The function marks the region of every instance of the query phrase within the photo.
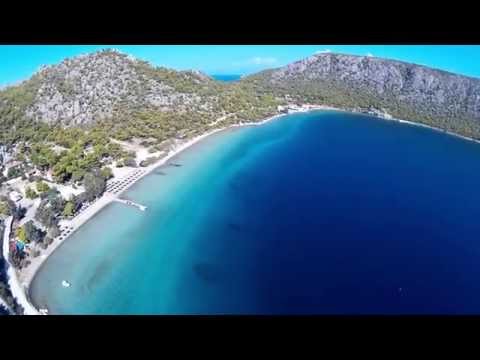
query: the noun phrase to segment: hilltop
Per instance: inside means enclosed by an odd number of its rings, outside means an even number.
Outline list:
[[[184,130],[201,132],[220,118],[229,119],[221,124],[256,120],[276,112],[276,106],[293,102],[322,104],[348,109],[378,109],[397,117],[424,123],[475,138],[480,137],[480,80],[418,65],[375,57],[328,53],[317,54],[283,67],[264,71],[231,83],[217,81],[198,71],[177,71],[155,66],[112,49],[67,59],[56,65],[45,67],[21,84],[0,91],[0,130],[5,129],[3,137],[14,136],[10,141],[18,139],[18,134],[12,134],[10,128],[14,125],[18,128],[34,124],[68,127],[90,127],[96,125],[107,127],[121,140],[137,137],[156,138],[161,141]]]
[[[30,79],[11,91],[21,91],[30,95],[23,105],[24,114],[26,118],[51,124],[78,125],[88,124],[94,121],[112,117],[119,111],[130,111],[137,108],[153,108],[161,111],[193,109],[202,108],[209,110],[217,99],[215,95],[210,95],[205,91],[213,80],[198,72],[176,72],[162,68],[155,68],[145,62],[112,50],[106,50],[65,60],[59,64],[43,68]],[[18,100],[12,96],[10,100]]]
[[[476,138],[480,137],[480,79],[463,76],[419,65],[369,56],[359,56],[334,53],[320,53],[280,68],[268,70],[248,77],[242,81],[251,83],[258,92],[275,94],[291,101],[317,103],[345,108],[370,108],[381,109],[396,117],[429,124],[440,128]]]
[[[160,67],[155,67],[146,62],[113,50],[104,50],[98,52],[67,59],[56,65],[44,67],[29,79],[16,86],[10,87],[0,92],[0,142],[12,143],[19,140],[34,127],[73,127],[90,128],[97,125],[105,127],[120,140],[127,140],[134,137],[156,138],[159,142],[176,135],[181,131],[200,131],[219,118],[228,115],[229,121],[244,120],[253,117],[267,115],[274,111],[276,103],[269,97],[259,97],[243,85],[237,84],[232,85],[213,80],[209,76],[198,71],[177,71]],[[18,129],[28,129],[19,135]]]

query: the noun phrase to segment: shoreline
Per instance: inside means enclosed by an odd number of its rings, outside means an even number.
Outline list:
[[[449,131],[429,125],[421,123],[417,123],[412,121],[399,119],[391,118],[390,119],[379,116],[381,118],[385,120],[394,121],[401,123],[427,128],[438,132],[459,138],[463,140],[469,141],[480,144],[480,140],[476,139]]]
[[[434,126],[408,120],[401,119],[395,118],[389,114],[384,112],[382,113],[367,113],[354,109],[347,110],[343,109],[335,108],[331,108],[332,110],[363,115],[369,116],[381,119],[383,120],[396,122],[425,128],[456,137],[465,140],[480,144],[480,140],[476,139],[463,135],[450,131],[439,128]]]
[[[164,165],[171,159],[190,147],[211,135],[234,128],[253,126],[259,126],[271,121],[293,114],[298,113],[316,111],[337,111],[356,114],[361,114],[382,119],[387,121],[391,121],[423,127],[450,135],[466,140],[480,143],[480,141],[469,137],[447,131],[428,125],[411,121],[394,118],[387,113],[377,113],[373,114],[363,112],[357,109],[343,109],[322,105],[314,105],[306,104],[286,113],[279,113],[256,122],[242,122],[219,128],[215,128],[193,138],[183,143],[178,145],[155,163],[143,168],[143,174],[129,184],[119,192],[115,194],[109,193],[105,193],[85,210],[85,212],[78,215],[68,225],[72,227],[72,231],[62,239],[56,238],[54,242],[37,257],[30,259],[30,265],[19,271],[10,267],[13,272],[19,276],[10,276],[15,280],[17,287],[25,289],[23,296],[26,303],[27,307],[35,309],[37,315],[43,313],[36,308],[30,296],[30,286],[41,268],[52,253],[58,248],[74,233],[85,223],[97,214],[101,210],[121,196],[125,192],[142,178],[148,175],[160,166]]]
[[[57,238],[37,257],[30,259],[30,265],[20,270],[14,270],[18,275],[17,283],[25,288],[26,297],[30,300],[28,305],[32,306],[38,314],[42,313],[36,307],[31,300],[30,294],[30,286],[41,268],[51,255],[73,234],[85,223],[92,218],[101,210],[114,201],[141,179],[149,174],[159,167],[165,165],[168,161],[193,145],[214,134],[234,128],[253,126],[258,126],[287,115],[289,114],[276,114],[259,121],[253,122],[233,124],[225,127],[213,129],[203,134],[197,136],[178,146],[156,162],[144,168],[143,174],[129,184],[117,194],[105,193],[90,206],[85,212],[80,214],[67,225],[73,228],[68,235],[61,239]]]

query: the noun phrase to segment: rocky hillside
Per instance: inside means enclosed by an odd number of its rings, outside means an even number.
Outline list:
[[[217,81],[198,71],[179,71],[158,67],[113,50],[106,50],[64,60],[59,64],[42,68],[27,81],[0,91],[0,144],[12,145],[21,141],[41,141],[42,136],[57,127],[68,128],[100,128],[107,136],[122,140],[137,138],[146,138],[159,143],[173,137],[184,137],[202,133],[213,126],[223,126],[240,121],[253,121],[275,113],[278,102],[270,95],[258,95],[248,83],[227,84]]]
[[[387,112],[395,117],[424,123],[480,139],[480,80],[408,63],[377,58],[329,53],[319,54],[281,68],[264,71],[230,84],[219,82],[197,71],[177,71],[156,67],[112,49],[65,60],[60,64],[43,68],[30,79],[17,86],[0,91],[0,142],[13,143],[20,138],[27,139],[39,132],[31,127],[59,125],[68,126],[100,124],[108,134],[124,141],[134,137],[156,138],[159,142],[185,132],[202,132],[210,128],[210,124],[224,125],[240,121],[255,121],[275,112],[277,105],[291,102],[323,104],[348,109],[374,109]]]
[[[161,68],[155,68],[146,63],[115,51],[109,50],[64,60],[60,64],[43,68],[31,79],[20,85],[23,91],[28,91],[29,95],[23,103],[23,113],[26,118],[51,124],[78,125],[91,123],[96,120],[111,118],[119,111],[123,113],[136,109],[154,109],[160,111],[183,111],[195,109],[209,111],[217,101],[214,92],[204,90],[215,82],[204,74],[192,71],[178,72]]]
[[[402,117],[417,121],[430,123],[443,128],[469,134],[480,133],[480,79],[466,77],[418,65],[372,57],[347,55],[332,53],[322,53],[294,63],[281,68],[265,71],[245,79],[254,84],[258,91],[271,92],[302,102],[308,101],[346,107],[359,107],[383,109],[397,117]]]

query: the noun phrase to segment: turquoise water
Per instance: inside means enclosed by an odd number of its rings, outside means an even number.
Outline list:
[[[162,167],[136,184],[124,196],[149,207],[146,213],[114,202],[80,229],[51,256],[32,284],[31,296],[39,307],[47,305],[53,314],[332,314],[480,313],[480,245],[478,241],[480,204],[480,145],[427,129],[357,115],[335,112],[313,112],[286,116],[261,126],[239,128],[214,135],[179,154],[175,161],[180,167]],[[72,283],[70,289],[60,286],[63,278]]]

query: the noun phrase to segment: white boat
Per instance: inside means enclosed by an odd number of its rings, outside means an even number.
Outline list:
[[[68,281],[64,280],[62,282],[62,286],[66,287],[70,287],[71,285]]]

